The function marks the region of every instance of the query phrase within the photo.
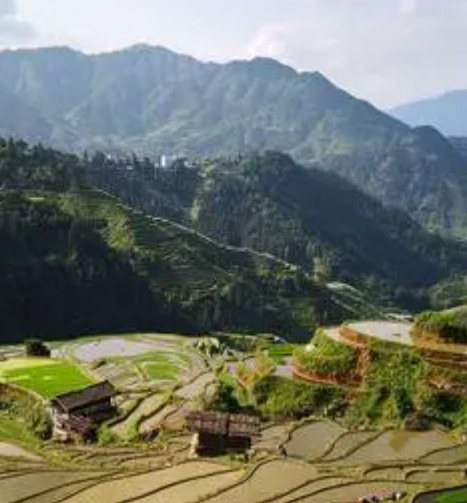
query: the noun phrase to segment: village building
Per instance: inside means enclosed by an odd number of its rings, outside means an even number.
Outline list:
[[[93,439],[100,424],[110,419],[115,415],[116,409],[113,403],[113,399],[117,392],[110,382],[105,381],[81,390],[59,395],[50,401],[50,406],[54,428],[54,436],[59,439],[65,441],[77,439],[88,441]]]
[[[193,447],[196,454],[212,456],[219,455],[226,453],[244,453],[251,449],[253,439],[260,435],[260,420],[257,416],[241,415],[213,412],[191,412],[187,418],[187,425],[189,430],[195,434],[194,438]]]

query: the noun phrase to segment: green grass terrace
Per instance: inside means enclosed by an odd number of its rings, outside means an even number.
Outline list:
[[[45,399],[49,399],[57,395],[68,392],[78,390],[94,383],[91,377],[86,374],[71,362],[47,358],[15,358],[0,362],[0,382],[17,386],[23,389],[36,393]]]

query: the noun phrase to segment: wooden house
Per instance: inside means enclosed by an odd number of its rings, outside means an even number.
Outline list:
[[[113,403],[113,399],[117,392],[110,382],[105,381],[81,390],[60,395],[51,400],[50,405],[54,427],[54,433],[56,437],[65,441],[73,439],[80,438],[86,441],[91,440],[94,436],[99,425],[113,417],[116,410]]]
[[[188,429],[196,435],[194,448],[197,454],[202,455],[218,455],[226,453],[243,453],[251,448],[253,438],[259,435],[260,431],[260,420],[258,417],[245,415],[236,415],[224,413],[212,412],[193,412],[188,415],[187,420]]]

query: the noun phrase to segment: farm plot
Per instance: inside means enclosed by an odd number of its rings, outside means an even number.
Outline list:
[[[215,374],[209,372],[199,376],[193,381],[180,389],[176,392],[176,396],[183,399],[190,400],[194,400],[203,395],[206,390],[211,384],[216,382]]]
[[[467,463],[467,444],[463,444],[458,446],[433,452],[427,455],[420,460],[425,463],[429,464],[442,465],[447,465],[459,463]]]
[[[335,423],[322,421],[317,421],[301,426],[293,431],[290,440],[284,446],[285,450],[289,456],[307,459],[316,459],[325,455],[327,451],[338,438],[344,434],[346,430]]]
[[[35,358],[18,358],[0,362],[0,381],[16,385],[20,387],[34,392],[40,395],[44,398],[50,398],[63,393],[80,389],[92,384],[93,380],[72,363],[62,360]]]
[[[27,451],[15,445],[7,443],[0,442],[0,457],[24,458],[31,461],[42,461],[42,458]]]
[[[261,436],[254,444],[254,449],[258,451],[277,452],[281,446],[287,441],[289,435],[290,429],[290,425],[283,424],[285,425],[277,425],[271,426],[261,431]]]
[[[332,448],[333,449],[324,456],[323,461],[334,461],[340,458],[342,458],[348,455],[353,451],[361,447],[366,443],[376,438],[380,433],[368,431],[362,431],[360,432],[348,432],[338,439]]]
[[[126,418],[119,422],[115,423],[112,427],[112,431],[121,438],[125,438],[132,435],[136,432],[141,431],[139,427],[146,420],[156,414],[158,410],[162,407],[166,399],[163,394],[158,394],[156,393],[139,400],[135,401],[133,410],[130,409],[129,413]],[[144,432],[146,433],[151,430],[145,429]]]
[[[78,345],[75,346],[72,355],[79,361],[85,363],[91,363],[97,360],[108,358],[113,358],[122,357],[126,358],[136,356],[150,352],[154,350],[154,346],[150,343],[142,342],[127,339],[123,338],[111,338],[98,340]]]
[[[218,464],[200,461],[181,464],[177,466],[161,470],[140,474],[133,475],[117,480],[105,481],[96,486],[84,491],[77,495],[67,500],[67,503],[94,503],[98,502],[113,503],[119,503],[129,499],[134,500],[141,498],[145,498],[169,486],[185,481],[198,478],[202,479],[209,476],[220,475],[229,469]]]
[[[450,447],[454,447],[455,443],[447,434],[436,430],[425,432],[391,431],[378,436],[375,440],[364,445],[345,458],[336,462],[347,464],[355,464],[374,463],[390,461],[402,461],[417,460],[431,452],[441,449],[446,449]]]
[[[246,476],[242,483],[231,488],[211,498],[205,500],[206,503],[239,503],[237,502],[253,503],[265,501],[273,502],[285,493],[301,485],[311,481],[318,477],[316,469],[306,463],[283,460],[274,460],[263,463]]]
[[[98,375],[101,379],[108,379],[121,389],[143,389],[153,385],[170,388],[177,384],[186,382],[206,370],[204,362],[198,353],[184,343],[185,339],[173,336],[141,336],[135,335],[88,340],[61,347],[60,354],[64,354],[91,368],[94,374]]]
[[[0,480],[0,503],[12,503],[16,501],[32,497],[40,493],[44,493],[51,490],[65,486],[69,484],[97,478],[103,474],[92,472],[72,472],[54,471],[46,472],[41,470],[36,473],[21,474],[17,476]]]
[[[190,374],[191,370],[190,361],[185,354],[181,354],[174,351],[159,351],[142,356],[133,360],[145,375],[147,380],[153,382],[167,381],[171,383],[185,380]]]

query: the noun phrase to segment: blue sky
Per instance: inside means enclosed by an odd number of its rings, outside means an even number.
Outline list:
[[[235,58],[248,58],[258,55],[274,57],[301,70],[319,70],[347,90],[382,107],[386,107],[455,89],[467,88],[467,66],[464,61],[467,48],[467,0],[0,0],[0,47],[32,47],[48,45],[69,45],[87,52],[107,51],[141,42],[164,45],[174,50],[190,54],[204,60],[224,61]]]

